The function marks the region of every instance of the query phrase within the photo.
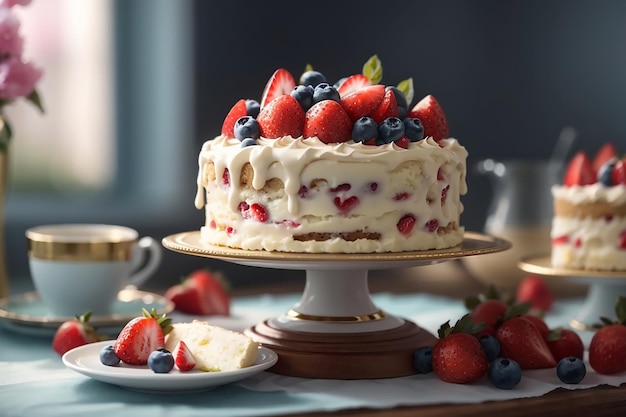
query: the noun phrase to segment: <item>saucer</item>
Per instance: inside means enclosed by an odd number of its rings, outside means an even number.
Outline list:
[[[49,336],[53,335],[62,323],[73,318],[69,317],[49,316],[46,307],[37,292],[29,292],[0,299],[0,323],[5,328],[12,331],[32,335]],[[127,288],[119,292],[117,300],[114,304],[112,313],[108,315],[92,316],[89,321],[101,335],[116,335],[129,320],[140,315],[143,307],[150,311],[154,307],[159,314],[170,313],[174,308],[173,303],[160,295],[131,288]]]
[[[65,353],[62,358],[64,364],[69,368],[77,372],[99,381],[119,386],[130,390],[150,393],[167,394],[189,393],[210,390],[226,384],[241,380],[261,372],[273,366],[278,360],[277,353],[265,347],[259,347],[257,361],[251,366],[231,371],[213,372],[207,372],[196,370],[182,372],[174,368],[168,373],[159,374],[155,373],[146,366],[134,366],[121,363],[116,366],[103,365],[100,361],[99,354],[103,347],[113,343],[112,340],[80,346]]]

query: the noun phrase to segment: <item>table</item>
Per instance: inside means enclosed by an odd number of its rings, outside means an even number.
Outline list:
[[[49,346],[49,340],[14,334],[0,329],[0,416],[79,414],[95,417],[133,414],[190,416],[203,415],[256,415],[267,415],[270,410],[276,415],[295,416],[320,416],[329,414],[319,401],[328,400],[329,396],[303,390],[295,393],[251,391],[244,385],[235,384],[202,394],[182,395],[168,397],[134,393],[88,379],[64,368]],[[538,397],[484,402],[476,404],[438,404],[376,408],[363,408],[364,400],[357,398],[334,398],[341,405],[333,410],[333,415],[412,416],[419,412],[419,416],[468,416],[500,413],[512,416],[542,415],[549,416],[571,414],[572,410],[591,416],[609,416],[626,410],[626,384],[618,387],[603,386],[575,391],[559,389]],[[442,308],[430,318],[420,312],[424,327],[431,326],[446,315],[456,318],[462,311],[462,297],[480,292],[483,288],[465,275],[465,271],[454,262],[446,264],[392,273],[381,271],[370,276],[370,287],[376,301],[409,314],[413,300],[417,303],[430,302]],[[259,307],[255,312],[260,317],[273,313],[272,308],[280,308],[298,295],[304,282],[296,280],[271,287],[261,285],[237,290],[233,310],[243,312]],[[578,299],[563,300],[562,306],[575,307]],[[10,378],[25,378],[18,385],[6,380],[8,374]],[[27,377],[21,374],[22,367],[31,369]],[[338,388],[349,389],[350,383],[339,383]],[[446,384],[443,389],[458,389],[454,384]],[[256,409],[246,409],[245,403],[253,404]]]

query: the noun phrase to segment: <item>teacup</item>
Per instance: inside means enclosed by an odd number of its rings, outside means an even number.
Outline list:
[[[51,316],[62,317],[73,317],[90,311],[95,315],[110,315],[120,290],[128,286],[138,287],[154,274],[161,261],[162,250],[159,242],[150,237],[139,238],[136,230],[124,226],[100,224],[58,224],[33,227],[27,230],[29,265],[34,285]]]

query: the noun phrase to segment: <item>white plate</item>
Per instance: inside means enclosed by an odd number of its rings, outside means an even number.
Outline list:
[[[227,384],[244,379],[267,369],[274,365],[278,359],[277,354],[268,348],[260,347],[258,357],[254,365],[237,370],[218,372],[207,372],[196,370],[184,372],[179,371],[175,368],[168,373],[163,374],[155,373],[146,366],[134,366],[121,363],[116,366],[107,366],[100,363],[99,354],[102,348],[115,342],[111,340],[80,346],[65,353],[62,358],[64,364],[70,369],[99,381],[119,386],[131,390],[152,393],[173,393],[206,391]]]

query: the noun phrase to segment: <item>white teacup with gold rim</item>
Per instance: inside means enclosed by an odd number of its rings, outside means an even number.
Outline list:
[[[113,313],[112,309],[120,290],[130,285],[138,287],[149,279],[155,272],[161,261],[162,249],[160,243],[150,237],[139,238],[138,232],[131,228],[117,225],[95,224],[57,224],[33,227],[26,230],[30,270],[35,288],[52,316],[71,317],[90,311],[95,315],[107,315]]]

